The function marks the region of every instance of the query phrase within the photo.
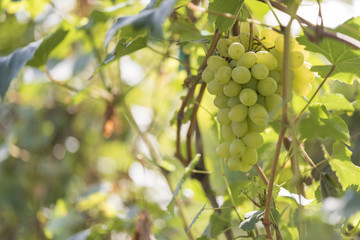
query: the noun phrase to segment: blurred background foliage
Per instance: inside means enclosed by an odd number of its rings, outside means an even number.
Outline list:
[[[196,13],[197,21],[194,25],[184,6],[188,1],[178,1],[174,7],[179,7],[163,24],[165,40],[161,42],[149,40],[143,46],[141,41],[127,53],[113,58],[111,52],[141,37],[151,38],[146,30],[134,29],[130,26],[123,28],[116,37],[117,41],[111,40],[108,46],[104,46],[105,36],[117,17],[136,14],[144,8],[148,2],[138,0],[128,1],[120,0],[86,1],[36,0],[20,1],[2,0],[0,4],[0,55],[4,56],[61,28],[68,32],[65,38],[51,52],[46,65],[38,68],[26,66],[13,81],[0,107],[0,238],[8,240],[37,239],[129,239],[146,226],[139,222],[139,216],[151,217],[151,231],[157,239],[187,239],[183,225],[184,219],[189,225],[197,213],[201,213],[191,229],[196,238],[211,230],[210,236],[216,237],[223,229],[216,229],[216,224],[231,225],[235,236],[247,233],[237,227],[239,223],[234,211],[230,210],[220,217],[214,215],[205,193],[198,181],[190,178],[185,181],[179,195],[184,213],[171,215],[166,209],[176,185],[185,169],[175,157],[176,115],[184,95],[183,82],[188,74],[196,75],[211,40],[214,27],[208,23],[207,14]],[[216,110],[212,104],[212,97],[206,94],[198,114],[205,153],[205,163],[210,174],[211,184],[220,202],[230,209],[235,203],[241,216],[255,208],[243,192],[255,199],[264,189],[254,169],[247,174],[231,172],[224,168],[214,154],[218,141],[218,127],[214,119]],[[353,140],[350,144],[353,151],[352,161],[360,166],[359,137],[359,84],[348,85],[334,80],[326,86],[317,100],[321,102],[321,95],[338,93],[355,107],[351,112],[341,109],[337,112],[347,123]],[[313,206],[317,211],[308,210],[302,213],[304,224],[308,224],[311,233],[318,233],[318,239],[338,239],[339,232],[333,229],[334,224],[323,220],[321,210],[320,175],[303,163],[303,168],[309,170],[308,199],[314,199]],[[265,143],[260,152],[260,164],[268,175],[277,138],[276,131],[269,127],[264,136]],[[304,145],[316,164],[324,159],[323,145],[331,151],[334,140],[313,138]],[[292,176],[288,155],[285,151],[281,156],[282,166],[276,181],[291,192],[296,192],[291,180]],[[277,204],[282,214],[281,218],[295,219],[299,205],[293,198],[282,197]],[[322,174],[330,179],[330,190],[340,192],[336,197],[343,196],[345,190],[338,186],[329,165],[324,164]],[[285,239],[298,239],[295,221],[291,220],[280,226]],[[267,11],[266,6],[260,9],[252,1],[245,1],[258,19],[263,19]],[[359,214],[347,218],[349,229],[344,226],[343,233],[355,229]],[[224,175],[228,181],[233,196],[228,195]],[[295,105],[304,106],[304,100],[295,98]],[[193,103],[185,110],[189,117],[192,110]],[[154,163],[154,155],[161,159],[161,163]],[[159,165],[170,172],[164,175]]]

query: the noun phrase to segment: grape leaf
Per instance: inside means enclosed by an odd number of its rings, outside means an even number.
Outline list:
[[[317,72],[321,77],[325,78],[330,71],[333,66],[335,67],[334,70],[330,76],[332,78],[350,84],[356,79],[360,79],[360,51],[353,48],[345,43],[329,38],[325,38],[319,43],[311,41],[304,36],[302,36],[296,39],[302,44],[305,45],[307,50],[314,52],[320,53],[326,57],[330,62],[332,64],[317,66],[313,66],[311,70]],[[341,33],[346,34],[360,41],[360,17],[352,18],[341,25],[334,30]]]
[[[165,0],[167,1],[162,1],[158,8],[154,9],[150,9],[155,6],[152,2],[141,11],[135,15],[126,16],[118,18],[117,20],[111,27],[107,32],[105,38],[104,45],[107,45],[115,33],[122,28],[130,25],[137,29],[150,29],[150,35],[155,38],[162,38],[162,24],[168,15],[173,11],[173,7],[177,0]]]
[[[354,110],[354,108],[352,104],[341,94],[328,94],[322,97],[321,96],[320,102],[324,104],[327,110],[332,111],[330,110],[342,111],[346,111],[353,112]]]
[[[222,13],[230,14],[235,17],[237,17],[243,4],[244,0],[231,0],[233,1],[225,0],[215,0],[209,4],[209,11],[212,11]],[[221,32],[225,32],[231,28],[234,25],[236,18],[231,18],[213,14],[209,14],[208,19],[210,23],[215,22],[215,27],[219,29]]]
[[[171,200],[167,207],[167,210],[171,213],[173,214],[174,212],[174,206],[175,198],[179,192],[184,181],[190,176],[192,171],[195,167],[199,161],[200,157],[200,154],[197,154],[194,158],[185,169],[184,173],[180,179],[174,192]]]
[[[245,231],[250,231],[255,228],[255,224],[259,221],[262,216],[263,216],[264,212],[263,210],[255,210],[257,211],[252,211],[247,213],[244,215],[245,219],[245,220],[240,223],[239,228],[243,229]]]
[[[200,210],[195,216],[188,228],[187,231],[187,233],[188,235],[193,225],[197,220],[202,212],[204,211],[206,204],[204,204],[202,208]]]
[[[352,185],[356,185],[360,187],[360,167],[354,165],[352,161],[351,160],[351,152],[344,144],[337,142],[336,141],[333,145],[333,153],[334,153],[329,161],[329,163],[332,169],[335,173],[340,183],[344,189],[347,188]]]
[[[310,104],[309,108],[310,114],[306,118],[302,119],[299,125],[299,128],[302,138],[314,139],[319,138],[325,139],[326,138],[331,138],[343,141],[348,142],[349,136],[349,131],[346,123],[343,119],[336,115],[329,115],[325,106],[318,103]]]
[[[222,209],[220,214],[219,214],[215,212],[211,215],[210,219],[209,224],[203,234],[203,236],[205,236],[212,239],[215,238],[227,228],[230,224],[232,207],[232,203],[230,199],[227,199],[222,206],[223,209]]]

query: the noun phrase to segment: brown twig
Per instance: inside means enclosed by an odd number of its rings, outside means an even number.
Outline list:
[[[269,180],[267,178],[265,174],[259,165],[256,163],[254,166],[259,175],[265,184],[266,185],[270,184],[269,183]]]

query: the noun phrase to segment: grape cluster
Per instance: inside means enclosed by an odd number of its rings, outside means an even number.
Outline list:
[[[221,158],[225,158],[228,166],[231,170],[246,172],[257,162],[258,158],[257,149],[263,145],[263,138],[261,133],[267,126],[269,121],[276,119],[281,112],[282,98],[280,95],[281,89],[280,74],[278,70],[278,62],[275,56],[267,51],[246,51],[248,44],[248,38],[243,38],[240,36],[227,39],[219,39],[217,46],[217,51],[219,55],[210,56],[207,62],[207,66],[202,73],[202,79],[207,83],[207,89],[210,94],[215,95],[214,104],[219,110],[217,115],[217,119],[221,126],[221,134],[223,142],[219,144],[216,150],[216,154]]]

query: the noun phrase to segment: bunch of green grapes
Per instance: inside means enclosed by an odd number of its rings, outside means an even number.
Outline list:
[[[248,33],[244,33],[239,36],[228,39],[219,39],[217,46],[217,51],[218,55],[214,55],[208,58],[207,65],[202,74],[203,81],[207,82],[207,89],[210,94],[215,95],[214,104],[219,110],[217,115],[217,119],[221,126],[221,135],[223,140],[218,146],[215,153],[221,158],[225,159],[230,170],[246,172],[258,161],[258,156],[257,149],[263,145],[263,137],[260,133],[268,126],[268,122],[277,118],[281,112],[282,102],[280,80],[280,74],[278,70],[278,62],[275,56],[267,51],[247,51],[249,44],[249,37]]]
[[[315,79],[314,73],[310,71],[310,65],[304,61],[308,58],[308,52],[304,50],[304,46],[300,45],[296,40],[297,39],[290,37],[290,64],[291,70],[293,74],[291,75],[292,79],[292,88],[294,92],[301,96],[306,96],[311,92],[312,88],[311,82]],[[281,71],[282,62],[284,46],[284,36],[280,34],[273,30],[265,28],[261,33],[262,42],[266,48],[271,48],[270,52],[275,56],[279,64],[277,70]]]

